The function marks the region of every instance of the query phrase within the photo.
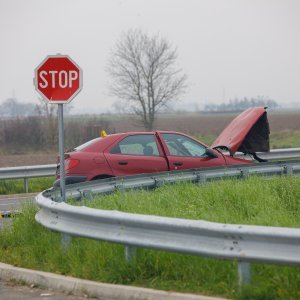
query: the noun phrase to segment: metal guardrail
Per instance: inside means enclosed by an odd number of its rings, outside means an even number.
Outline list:
[[[26,166],[18,167],[0,168],[0,180],[9,179],[24,179],[24,191],[28,193],[28,178],[43,177],[50,176],[54,176],[56,171],[56,167],[55,163],[50,165],[46,165]],[[270,160],[287,159],[291,159],[300,158],[300,148],[289,148],[287,149],[275,149],[268,152],[257,153],[258,156],[264,159]],[[235,157],[243,158],[251,160],[251,156],[246,156],[241,153],[236,153]]]
[[[131,256],[133,247],[151,248],[161,250],[213,257],[224,259],[232,259],[244,262],[258,262],[300,265],[300,229],[290,228],[224,224],[202,221],[162,217],[101,210],[84,207],[71,206],[63,202],[59,203],[51,201],[42,194],[38,194],[36,200],[41,209],[36,216],[37,222],[50,229],[58,231],[71,236],[77,236],[123,244],[127,245],[127,258]],[[249,271],[244,270],[242,277],[248,277]]]
[[[4,168],[0,168],[0,180],[11,179],[24,179],[24,192],[28,193],[28,179],[30,178],[43,177],[54,176],[55,174],[57,165],[55,164],[52,164],[48,165],[42,165],[28,166],[14,167]]]
[[[296,161],[276,162],[233,166],[183,170],[154,173],[112,178],[85,182],[66,186],[66,199],[71,199],[79,200],[83,198],[93,198],[94,194],[105,193],[110,193],[119,190],[121,191],[133,189],[139,189],[143,188],[147,189],[151,189],[166,183],[174,183],[179,181],[202,182],[228,178],[245,178],[252,175],[258,175],[267,176],[289,174],[300,174],[300,160]],[[57,202],[61,201],[60,190],[59,188],[54,188],[45,192],[46,196]]]
[[[242,225],[223,224],[194,220],[190,220],[124,213],[123,212],[99,210],[85,207],[72,206],[60,201],[59,189],[50,189],[37,196],[36,200],[41,209],[36,215],[36,221],[48,228],[63,233],[63,244],[66,248],[71,236],[78,236],[111,242],[125,244],[125,258],[130,261],[134,255],[136,247],[150,248],[199,255],[210,256],[222,259],[232,259],[238,261],[239,278],[240,284],[250,281],[250,262],[258,262],[300,265],[300,229]],[[182,181],[204,182],[228,177],[243,178],[253,175],[263,175],[267,176],[287,174],[300,174],[300,160],[281,163],[262,163],[258,164],[215,168],[202,170],[198,169],[141,175],[90,182],[67,186],[66,195],[67,199],[71,197],[77,199],[84,197],[92,198],[94,194],[137,188],[152,188],[161,184]]]
[[[3,179],[8,179],[29,178],[51,176],[55,175],[57,165],[55,164],[52,164],[48,165],[42,165],[28,166],[14,167],[4,168],[0,168],[0,180]]]
[[[258,152],[257,154],[260,158],[268,160],[288,159],[293,159],[300,158],[300,148],[287,148],[285,149],[273,149],[269,152]],[[248,157],[241,153],[239,152],[234,156],[239,158],[243,158]]]

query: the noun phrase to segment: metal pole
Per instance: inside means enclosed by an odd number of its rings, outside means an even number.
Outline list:
[[[239,281],[239,285],[240,287],[245,284],[250,284],[251,276],[250,267],[250,263],[241,261],[239,261],[238,264],[238,269]]]
[[[59,145],[60,165],[60,182],[61,198],[61,202],[64,202],[65,200],[65,179],[64,160],[64,132],[63,113],[63,104],[58,104],[58,111],[59,139]]]
[[[135,246],[125,245],[125,258],[128,263],[132,263],[136,256],[136,252],[137,248]]]
[[[24,189],[25,193],[28,193],[28,178],[24,178]]]
[[[70,245],[72,237],[70,235],[63,233],[61,235],[62,251],[65,253],[68,249]]]

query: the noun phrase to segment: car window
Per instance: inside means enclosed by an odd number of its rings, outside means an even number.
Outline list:
[[[76,147],[76,148],[73,149],[76,151],[80,151],[96,142],[102,139],[103,138],[100,137],[96,138],[85,143],[81,145]]]
[[[114,147],[111,151],[112,154],[136,155],[149,156],[159,156],[159,153],[157,145],[155,139],[154,135],[146,134],[148,135],[135,135],[129,136],[125,138]]]
[[[200,157],[204,157],[206,154],[206,147],[185,136],[177,134],[162,134],[162,136],[167,146],[169,151],[172,156],[179,156]]]

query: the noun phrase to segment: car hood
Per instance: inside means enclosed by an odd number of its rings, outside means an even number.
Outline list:
[[[266,109],[265,107],[254,107],[246,110],[240,114],[234,119],[231,122],[222,132],[214,142],[211,148],[215,148],[225,149],[229,151],[231,155],[238,151],[245,153],[265,152],[270,150],[269,143],[269,126]]]

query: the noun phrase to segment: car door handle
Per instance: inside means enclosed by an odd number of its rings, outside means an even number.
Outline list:
[[[118,164],[121,165],[127,165],[129,163],[126,161],[119,161]]]
[[[173,165],[178,166],[182,166],[183,164],[183,162],[174,162]]]

